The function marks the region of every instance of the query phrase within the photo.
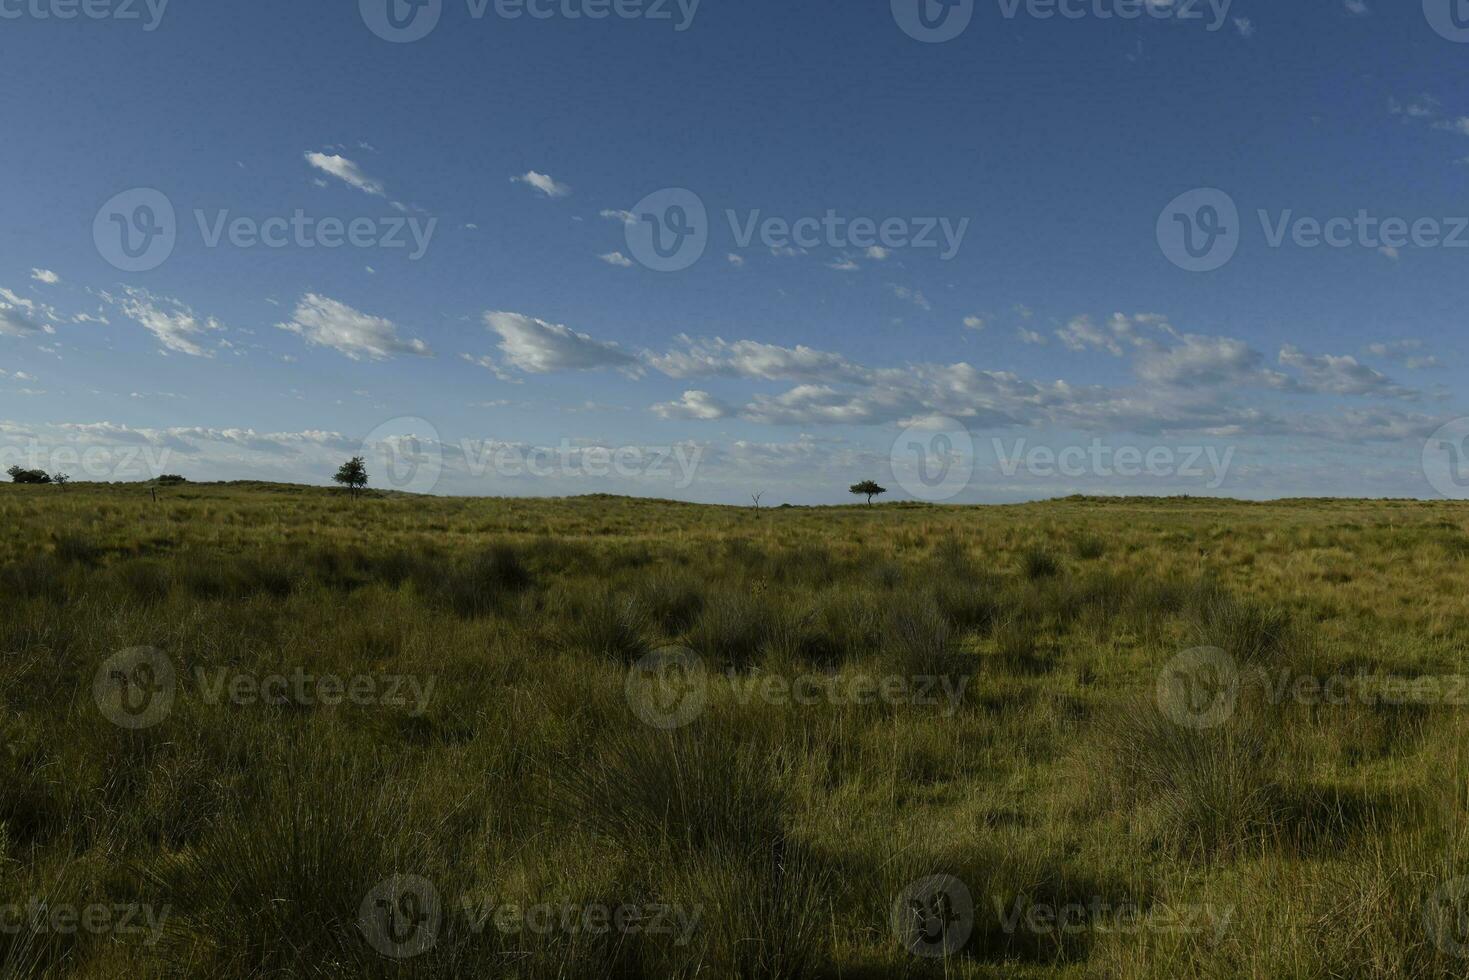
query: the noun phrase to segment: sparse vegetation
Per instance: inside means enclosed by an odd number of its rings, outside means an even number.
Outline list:
[[[182,484],[152,504],[149,487],[81,484],[63,494],[0,486],[0,673],[0,906],[143,903],[168,914],[156,938],[36,927],[0,932],[0,977],[793,977],[1455,978],[1465,965],[1442,936],[1461,920],[1441,889],[1469,870],[1469,757],[1464,704],[1404,697],[1313,699],[1299,678],[1454,677],[1469,633],[1459,586],[1469,512],[1450,502],[1088,500],[978,509],[892,504],[879,508],[721,508],[629,499],[461,500],[342,494],[297,486]],[[688,933],[503,930],[465,913],[466,900],[505,906],[666,903],[700,913]],[[912,955],[893,926],[894,904],[912,882],[941,873],[965,882],[974,901],[968,938],[947,959]],[[373,948],[359,922],[370,891],[398,874],[435,884],[443,915],[433,946],[401,962]],[[111,723],[93,697],[103,663],[135,647],[157,650],[175,672],[175,698],[159,724],[132,730]],[[1184,650],[1210,650],[1242,671],[1236,699],[1216,724],[1178,724],[1157,692],[1166,667]],[[691,651],[703,703],[689,724],[659,729],[633,711],[629,667],[657,648]],[[297,674],[412,678],[432,696],[400,702],[232,696],[216,679]],[[933,701],[878,696],[863,680],[942,678]],[[101,683],[156,683],[157,673],[111,666]]]

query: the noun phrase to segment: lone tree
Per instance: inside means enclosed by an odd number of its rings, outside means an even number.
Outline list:
[[[65,487],[72,479],[69,474],[59,472],[52,475],[52,481],[64,491]]]
[[[886,489],[882,487],[872,480],[866,480],[850,486],[850,492],[855,495],[865,495],[869,506],[871,504],[873,497],[886,493]]]
[[[348,488],[354,498],[362,488],[366,487],[368,480],[364,459],[360,457],[354,457],[348,461],[342,464],[334,477],[334,481]]]

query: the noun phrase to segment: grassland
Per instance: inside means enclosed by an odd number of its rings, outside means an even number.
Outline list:
[[[992,509],[907,506],[751,510],[620,499],[462,500],[346,496],[316,488],[234,485],[168,487],[154,503],[143,486],[0,488],[0,975],[278,977],[1463,977],[1460,876],[1469,873],[1469,729],[1453,678],[1467,673],[1469,513],[1462,505],[1380,501],[1071,500]],[[1205,691],[1224,716],[1180,721],[1159,683],[1182,650],[1218,649],[1248,682]],[[646,671],[649,653],[673,647],[696,655],[672,678]],[[1384,693],[1382,678],[1429,678],[1436,687]],[[947,899],[912,894],[912,885],[938,874]]]

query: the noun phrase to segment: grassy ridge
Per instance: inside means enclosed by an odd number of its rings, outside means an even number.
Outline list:
[[[0,975],[430,976],[787,977],[810,976],[1461,977],[1454,881],[1467,872],[1465,706],[1447,696],[1369,696],[1380,677],[1451,677],[1463,671],[1469,519],[1460,505],[1391,501],[1076,500],[979,509],[902,505],[752,510],[615,498],[468,500],[344,496],[303,486],[225,485],[169,488],[155,505],[143,487],[0,487],[0,773],[0,908],[151,909],[156,930],[0,915]],[[1158,695],[1167,664],[1193,647],[1217,648],[1242,678],[1217,724],[1180,724]],[[167,713],[145,728],[115,725],[95,691],[156,682],[160,664],[175,674]],[[652,652],[675,645],[698,660],[668,686],[630,687]],[[431,924],[423,948],[383,943],[379,912]],[[935,874],[964,884],[972,910],[914,889]],[[1334,678],[1342,698],[1313,696],[1310,681]],[[361,685],[353,698],[320,686],[323,676]],[[693,702],[687,725],[647,724]],[[588,908],[623,916],[615,929],[586,917]]]

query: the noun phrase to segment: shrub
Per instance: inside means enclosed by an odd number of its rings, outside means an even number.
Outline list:
[[[6,472],[15,484],[51,484],[51,477],[44,471],[37,469],[25,469],[17,465],[9,468]]]

